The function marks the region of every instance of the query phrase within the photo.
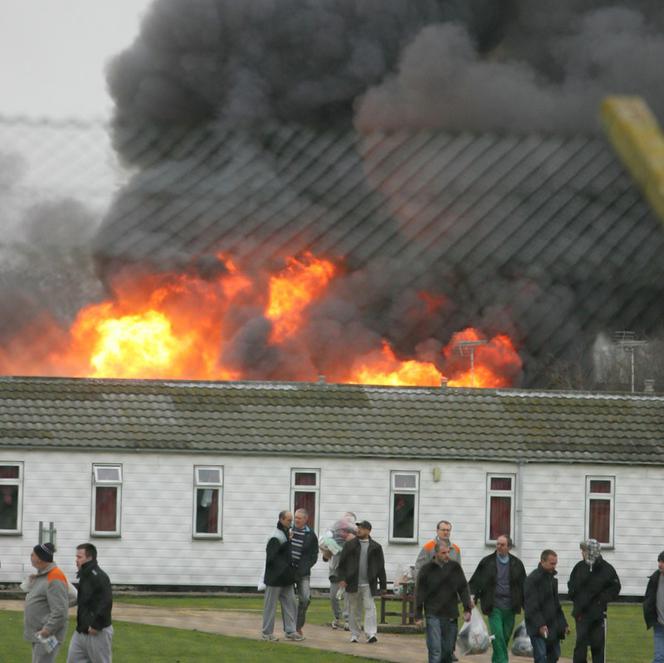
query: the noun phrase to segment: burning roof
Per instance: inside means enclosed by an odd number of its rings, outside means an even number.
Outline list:
[[[595,134],[597,105],[607,86],[644,85],[656,109],[664,108],[664,89],[653,82],[653,55],[664,49],[664,11],[645,0],[620,9],[595,0],[570,0],[561,3],[430,0],[327,0],[282,2],[213,0],[197,3],[158,0],[146,16],[138,40],[110,64],[107,81],[116,103],[112,129],[114,146],[133,174],[117,194],[93,243],[96,270],[102,286],[70,315],[43,310],[7,328],[0,353],[0,372],[57,375],[312,380],[322,373],[331,380],[402,384],[543,385],[549,361],[590,345],[599,332],[616,329],[656,330],[662,318],[664,232],[606,142]],[[588,58],[589,39],[597,61]]]

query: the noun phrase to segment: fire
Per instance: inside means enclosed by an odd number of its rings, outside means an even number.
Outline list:
[[[523,364],[507,334],[486,338],[479,330],[468,328],[456,333],[443,349],[437,341],[419,346],[426,357],[411,356],[399,357],[386,338],[378,347],[360,355],[352,347],[330,348],[344,361],[330,361],[324,344],[314,350],[308,344],[309,307],[324,297],[332,280],[339,276],[339,267],[331,260],[307,254],[288,258],[284,269],[273,274],[245,274],[227,257],[220,255],[206,267],[206,275],[191,273],[119,274],[112,284],[112,298],[82,308],[68,330],[44,314],[0,348],[0,374],[59,375],[102,378],[136,378],[212,380],[265,379],[259,366],[254,373],[248,373],[240,353],[263,342],[276,369],[269,375],[278,379],[314,380],[317,376],[317,366],[324,366],[337,382],[399,386],[439,386],[445,379],[451,387],[505,387],[517,382]],[[421,304],[417,320],[440,319],[448,302],[444,296],[425,292],[415,293]]]
[[[398,360],[388,342],[384,340],[381,349],[361,359],[351,372],[350,383],[396,386],[437,386],[441,384],[442,375],[431,362],[422,362],[414,360]]]
[[[446,368],[449,373],[448,386],[457,387],[477,387],[492,388],[509,387],[514,383],[522,368],[522,360],[515,349],[509,336],[502,334],[497,335],[490,339],[486,339],[475,329],[471,327],[454,334],[451,340],[443,350]],[[462,352],[464,341],[477,342],[483,342],[483,344],[465,346],[468,351]],[[473,354],[471,367],[471,350]]]
[[[319,297],[335,274],[335,266],[331,261],[314,257],[310,252],[306,252],[301,258],[293,257],[289,258],[285,269],[280,273],[271,277],[269,281],[269,301],[264,315],[273,323],[271,341],[278,344],[294,333],[301,327],[303,312],[310,303]]]

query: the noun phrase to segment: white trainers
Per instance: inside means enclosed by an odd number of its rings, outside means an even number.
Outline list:
[[[306,638],[304,636],[296,632],[292,632],[294,633],[288,633],[284,636],[287,640],[296,641],[302,641]]]
[[[358,643],[358,638],[355,636],[351,636],[350,641],[352,643]]]
[[[278,641],[278,637],[277,637],[273,634],[262,634],[262,640],[273,642],[277,642]]]

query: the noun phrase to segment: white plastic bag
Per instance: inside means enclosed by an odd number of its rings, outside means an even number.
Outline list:
[[[457,637],[457,651],[461,656],[484,653],[489,649],[490,643],[490,636],[481,613],[476,606],[472,611],[470,621],[464,624],[460,630]]]
[[[511,651],[516,656],[529,657],[533,657],[533,649],[531,640],[526,631],[525,622],[522,621],[517,628],[514,633]]]

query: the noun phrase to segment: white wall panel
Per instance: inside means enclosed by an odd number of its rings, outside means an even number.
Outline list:
[[[564,592],[571,568],[580,558],[578,545],[584,534],[586,476],[615,476],[615,549],[603,551],[606,558],[615,565],[621,577],[625,594],[639,595],[644,592],[646,576],[656,568],[656,556],[664,547],[664,516],[660,504],[664,483],[664,468],[608,467],[575,464],[541,465],[433,460],[427,462],[381,459],[219,456],[211,454],[164,454],[11,451],[0,453],[0,461],[24,460],[23,535],[0,537],[0,582],[19,582],[30,571],[29,554],[38,537],[38,521],[54,521],[57,530],[58,562],[72,576],[75,545],[91,539],[99,548],[100,562],[116,584],[255,586],[263,568],[266,537],[274,528],[279,510],[289,508],[291,468],[321,470],[319,526],[324,531],[347,510],[373,522],[373,537],[384,546],[389,580],[415,560],[422,544],[434,535],[436,523],[443,518],[453,522],[453,541],[462,547],[463,567],[469,576],[480,558],[493,550],[484,543],[487,473],[518,474],[517,491],[517,554],[530,572],[536,566],[543,548],[553,548],[558,552],[560,589]],[[123,467],[121,538],[90,537],[92,463],[120,463]],[[192,539],[193,465],[223,465],[223,540]],[[388,544],[390,471],[420,471],[419,540],[414,544]],[[313,571],[313,586],[327,586],[327,565],[320,560]],[[434,481],[434,468],[440,468],[440,481]]]

